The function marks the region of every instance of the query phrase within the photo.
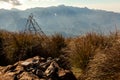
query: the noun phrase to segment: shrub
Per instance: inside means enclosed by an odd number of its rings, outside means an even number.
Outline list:
[[[44,53],[48,54],[45,56],[49,57],[47,56],[56,57],[57,57],[61,55],[62,54],[63,54],[65,53],[61,50],[64,49],[66,47],[65,38],[60,34],[56,34],[51,36],[43,42],[45,44],[42,46],[45,52]]]

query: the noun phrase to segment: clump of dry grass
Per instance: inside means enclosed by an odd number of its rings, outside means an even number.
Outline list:
[[[25,59],[31,57],[35,55],[35,53],[33,53],[33,48],[34,46],[39,44],[40,45],[37,41],[38,40],[33,39],[34,37],[32,36],[35,36],[31,34],[17,33],[13,33],[9,34],[10,36],[10,37],[8,40],[7,38],[4,44],[6,44],[5,48],[4,46],[4,54],[5,52],[7,59],[11,62],[9,63],[13,63],[19,60]]]
[[[61,55],[62,54],[64,54],[64,51],[62,49],[66,47],[65,39],[62,35],[58,34],[57,34],[47,37],[43,35],[40,36],[42,37],[38,37],[36,34],[28,33],[18,32],[17,34],[15,31],[15,33],[4,31],[5,32],[1,32],[0,36],[0,40],[1,44],[0,45],[1,53],[0,57],[2,57],[2,55],[6,55],[4,57],[8,62],[6,63],[10,64],[15,63],[17,61],[25,59],[31,57],[38,55],[39,56],[46,57],[46,58],[50,56],[53,57],[57,57]]]
[[[110,35],[103,36],[105,37],[104,39],[105,43],[103,44],[105,44],[103,47],[103,45],[99,47],[97,48],[99,49],[96,49],[92,58],[88,60],[90,61],[89,62],[86,68],[83,73],[80,77],[79,79],[82,80],[118,80],[120,79],[119,75],[120,77],[120,70],[119,70],[120,65],[119,61],[120,63],[120,49],[119,44],[120,46],[119,38],[120,40],[119,36],[120,36],[118,32],[114,33],[110,33]]]
[[[89,62],[93,57],[96,53],[96,50],[103,50],[107,48],[112,47],[114,45],[115,45],[116,42],[118,38],[118,33],[113,33],[115,34],[111,33],[110,35],[106,35],[94,33],[87,33],[86,35],[79,37],[73,39],[68,46],[69,48],[70,57],[70,61],[72,65],[73,66],[79,68],[84,72],[84,71],[88,65]]]
[[[2,36],[6,33],[5,32],[1,30],[0,33],[0,65],[4,65],[4,62],[8,62],[6,61],[6,57],[3,51],[4,49],[4,36]]]
[[[81,79],[79,80],[120,80],[120,45],[119,47],[120,43],[119,42],[119,44],[112,47],[110,48],[108,48],[102,51],[101,50],[97,52],[93,58],[89,63],[85,72],[82,76],[81,74]]]
[[[25,33],[20,32],[18,33],[14,32],[2,31],[0,33],[0,57],[1,57],[0,59],[2,59],[0,63],[2,65],[12,64],[13,63],[17,61],[22,60],[27,58],[32,57],[36,55],[38,55],[42,52],[40,51],[43,51],[41,47],[42,40],[40,38],[38,41],[38,36],[34,35],[35,34]]]
[[[62,54],[64,54],[63,50],[66,46],[65,39],[62,35],[57,33],[57,34],[51,36],[51,39],[52,43],[51,41],[52,47],[51,45],[51,50],[53,50],[52,53],[53,57],[57,57],[61,55]]]

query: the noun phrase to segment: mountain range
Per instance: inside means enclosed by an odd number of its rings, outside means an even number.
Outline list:
[[[118,13],[107,11],[101,10],[89,9],[86,7],[82,8],[69,6],[61,5],[60,5],[56,7],[55,6],[44,8],[36,7],[38,8],[33,8],[25,10],[21,10],[13,9],[10,10],[0,9],[0,27],[1,29],[5,29],[11,31],[19,31],[24,29],[27,21],[28,16],[29,16],[32,12],[36,21],[40,26],[43,31],[47,34],[61,33],[62,34],[66,36],[70,36],[79,35],[88,32],[93,31],[97,32],[101,32],[108,33],[109,31],[113,31],[117,28],[118,29],[120,29],[120,13]]]

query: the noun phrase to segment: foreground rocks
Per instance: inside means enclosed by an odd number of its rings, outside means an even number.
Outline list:
[[[47,59],[42,58],[42,57],[37,56],[32,58],[31,58],[24,61],[20,61],[18,62],[13,65],[9,65],[4,67],[0,67],[0,80],[76,80],[75,76],[73,74],[70,70],[66,70],[61,67],[60,68],[58,63],[60,59],[58,58],[53,59],[50,57]]]

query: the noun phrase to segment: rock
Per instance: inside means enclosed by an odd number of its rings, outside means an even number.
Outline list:
[[[37,69],[35,73],[38,77],[42,77],[41,78],[45,75],[43,71],[39,69]]]
[[[21,75],[20,73],[19,80],[40,80],[38,79],[40,78],[35,75],[29,72],[23,72]]]
[[[17,66],[15,69],[16,72],[21,72],[19,71],[23,72],[24,71],[24,67],[20,66]]]
[[[1,71],[3,73],[8,72],[6,71],[10,71],[13,66],[12,65],[8,65],[8,66],[3,68]]]
[[[36,56],[37,57],[30,58],[22,62],[21,63],[22,66],[28,66],[32,64],[36,64],[39,63],[40,59],[40,57]]]
[[[27,62],[27,61],[20,64],[23,66],[27,66],[31,64],[33,62]]]
[[[54,61],[52,62],[51,62],[50,66],[46,69],[45,74],[46,76],[53,79],[54,80],[60,80],[59,76],[58,75],[58,71],[59,67],[57,63]]]
[[[7,72],[6,74],[0,75],[0,80],[15,80],[16,76],[14,72]]]
[[[57,64],[54,60],[46,70],[45,73],[46,76],[49,76],[53,74],[53,73],[57,73],[59,68],[58,64]]]
[[[20,61],[14,64],[15,65],[10,65],[2,67],[0,65],[0,80],[76,80],[74,76],[71,71],[67,70],[65,70],[61,67],[58,66],[60,65],[56,62],[60,59],[58,58],[53,59],[50,57],[47,59],[37,56],[36,57],[30,58],[24,61]]]
[[[60,70],[58,74],[59,74],[60,80],[77,80],[73,73],[69,70]]]

